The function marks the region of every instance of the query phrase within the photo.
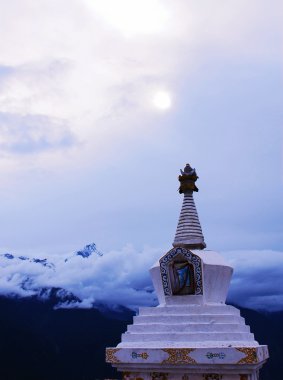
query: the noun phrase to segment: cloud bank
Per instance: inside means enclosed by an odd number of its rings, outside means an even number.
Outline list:
[[[22,297],[37,295],[41,289],[56,288],[62,288],[76,297],[82,302],[60,303],[59,307],[91,307],[102,304],[112,307],[120,305],[136,310],[139,306],[151,306],[157,304],[148,270],[163,253],[160,249],[145,248],[141,252],[129,245],[118,251],[112,251],[100,256],[94,253],[87,257],[76,255],[54,256],[46,262],[32,259],[24,260],[20,257],[8,257],[1,254],[0,259],[2,270],[0,284],[0,295],[14,295]],[[224,253],[225,258],[230,262],[235,269],[229,293],[228,300],[248,308],[270,310],[283,310],[283,285],[282,281],[283,269],[283,253],[272,251],[234,251]]]
[[[133,308],[144,305],[150,305],[156,303],[155,297],[149,275],[148,270],[160,254],[160,251],[148,248],[139,253],[130,246],[126,246],[122,251],[112,251],[102,256],[93,254],[85,258],[79,255],[53,256],[48,261],[49,265],[43,265],[30,259],[24,261],[21,256],[10,258],[6,254],[0,256],[2,271],[0,282],[0,293],[4,295],[17,295],[21,297],[36,295],[43,288],[62,288],[71,293],[82,301],[82,304],[78,303],[72,306],[84,307],[102,303],[110,306],[121,305]]]
[[[273,311],[283,309],[283,252],[269,250],[259,251],[233,251],[224,253],[225,258],[230,262],[234,268],[234,273],[229,292],[228,298],[231,302],[235,302],[244,307],[255,309],[261,309]]]

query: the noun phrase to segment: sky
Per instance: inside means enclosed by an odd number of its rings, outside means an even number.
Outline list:
[[[93,241],[103,253],[124,252],[130,245],[133,258],[142,253],[149,268],[156,258],[151,252],[165,252],[171,248],[182,200],[177,191],[179,169],[189,162],[199,175],[198,186],[200,190],[195,197],[207,247],[220,252],[239,265],[239,278],[267,271],[273,297],[278,290],[272,279],[280,268],[283,247],[282,199],[283,181],[283,89],[282,85],[283,51],[282,0],[214,0],[173,0],[42,0],[38,2],[30,0],[0,0],[0,189],[1,201],[0,250],[20,255],[55,257],[74,251]]]

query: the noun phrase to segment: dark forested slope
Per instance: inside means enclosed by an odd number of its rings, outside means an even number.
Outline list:
[[[50,300],[44,302],[33,299],[17,299],[0,297],[0,380],[89,380],[109,378],[115,378],[119,376],[109,365],[105,364],[105,346],[115,346],[120,340],[121,335],[126,329],[126,325],[132,322],[132,312],[126,309],[117,311],[90,309],[53,309],[54,303]],[[262,371],[260,380],[282,380],[283,366],[283,335],[282,330],[283,312],[271,313],[259,313],[252,310],[242,309],[241,312],[254,333],[257,340],[261,343],[269,345],[271,358]]]

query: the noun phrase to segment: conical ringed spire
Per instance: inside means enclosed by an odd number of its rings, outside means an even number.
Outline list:
[[[173,243],[173,247],[183,247],[191,249],[204,249],[206,246],[203,235],[196,208],[194,201],[193,194],[194,191],[199,191],[195,184],[198,178],[195,168],[194,170],[188,163],[183,170],[181,170],[181,175],[179,175],[179,179],[180,183],[179,192],[184,194],[184,198],[176,232],[175,238]]]

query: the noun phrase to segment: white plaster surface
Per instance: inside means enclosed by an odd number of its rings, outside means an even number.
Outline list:
[[[202,260],[203,282],[203,295],[199,296],[192,295],[184,296],[164,296],[164,293],[162,281],[160,273],[160,267],[159,262],[155,263],[150,270],[150,273],[157,296],[160,305],[170,304],[168,305],[189,304],[196,304],[196,305],[212,303],[225,303],[232,275],[233,269],[222,257],[221,255],[214,251],[208,250],[189,250],[194,254],[198,256]]]
[[[159,261],[158,260],[150,269],[150,273],[153,284],[156,294],[158,298],[159,304],[161,305],[165,304],[165,297],[163,289],[162,281],[160,271]]]
[[[228,263],[218,252],[211,250],[206,249],[204,250],[200,250],[190,249],[191,253],[192,252],[201,258],[204,264],[219,265],[223,266],[227,266],[231,267]]]
[[[222,304],[195,305],[161,306],[153,308],[148,307],[140,308],[139,315],[134,318],[134,323],[128,326],[128,330],[122,335],[122,342],[116,347],[137,347],[141,348],[180,347],[229,347],[233,346],[252,347],[259,346],[250,330],[249,326],[245,325],[244,319],[240,315],[239,310],[232,306]]]
[[[195,205],[192,191],[184,192],[184,197],[181,211],[173,244],[173,247],[188,244],[192,244],[201,245],[205,247],[204,239],[201,226],[199,220],[197,210]]]

